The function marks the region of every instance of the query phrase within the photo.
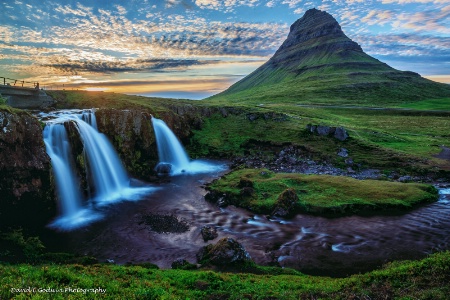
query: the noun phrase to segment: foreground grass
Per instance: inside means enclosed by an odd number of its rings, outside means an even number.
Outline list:
[[[0,299],[7,299],[50,299],[224,299],[427,299],[446,299],[450,293],[450,251],[434,254],[420,261],[407,261],[388,264],[382,269],[359,275],[338,279],[300,275],[265,275],[234,273],[220,273],[209,271],[161,270],[139,266],[123,266],[99,264],[87,266],[83,265],[8,265],[0,264]],[[16,289],[27,289],[31,292],[20,292]],[[99,288],[106,291],[102,293],[94,290]]]
[[[295,211],[318,212],[352,212],[369,209],[408,208],[421,203],[436,201],[438,197],[437,191],[433,186],[424,184],[391,182],[375,180],[357,180],[349,177],[321,175],[309,175],[294,173],[274,173],[267,170],[249,169],[244,169],[232,172],[215,181],[209,186],[210,190],[221,194],[225,193],[232,204],[250,209],[258,213],[271,213],[277,204],[277,200],[282,192],[289,188],[294,190],[299,198]],[[242,192],[242,181],[247,185],[251,185],[254,192],[250,195]]]

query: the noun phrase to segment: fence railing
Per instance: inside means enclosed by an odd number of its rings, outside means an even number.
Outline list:
[[[39,89],[39,82],[29,82],[21,80],[3,77],[0,77],[0,84],[2,84],[6,86],[12,86],[19,87],[30,88]]]

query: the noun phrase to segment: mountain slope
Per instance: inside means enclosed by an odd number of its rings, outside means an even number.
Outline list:
[[[255,101],[259,103],[276,102],[329,103],[374,105],[389,104],[397,104],[431,98],[450,97],[450,86],[425,79],[416,73],[399,71],[366,54],[358,44],[354,42],[345,35],[337,21],[328,13],[315,9],[311,9],[306,12],[304,16],[291,25],[290,32],[287,38],[270,60],[253,72],[223,92],[209,98],[217,101],[224,100],[228,102]]]

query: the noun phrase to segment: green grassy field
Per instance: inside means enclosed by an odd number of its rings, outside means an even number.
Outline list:
[[[425,110],[443,110],[450,111],[450,98],[440,98],[442,99],[437,99],[425,100],[417,102],[404,104],[399,107],[414,109]]]
[[[350,157],[363,167],[372,167],[387,171],[395,169],[401,173],[416,172],[426,172],[440,170],[450,170],[450,162],[433,157],[441,151],[440,146],[449,144],[449,136],[447,128],[450,124],[450,112],[432,112],[425,110],[399,111],[395,110],[375,110],[316,107],[304,107],[293,104],[272,102],[264,105],[256,105],[243,101],[232,105],[242,112],[224,117],[219,113],[208,117],[204,115],[201,129],[193,129],[190,143],[185,145],[191,157],[229,157],[239,155],[256,150],[249,146],[249,142],[255,141],[276,144],[289,143],[303,148],[308,155],[317,160],[324,160],[345,168],[344,159],[335,155],[343,147],[348,149]],[[170,110],[174,107],[223,107],[219,102],[206,100],[196,101],[143,97],[100,92],[54,91],[50,94],[58,100],[56,108],[89,108],[144,109],[156,115]],[[332,126],[343,126],[350,134],[350,140],[341,142],[331,138],[307,134],[305,129],[307,124],[320,124]],[[247,114],[256,114],[261,116],[267,113],[284,114],[288,117],[284,120],[260,117],[253,121],[248,120]],[[428,109],[447,106],[447,99],[435,100],[431,99],[423,102]],[[275,153],[266,153],[270,156]]]
[[[450,252],[441,252],[419,261],[396,262],[387,265],[382,269],[341,279],[301,275],[291,270],[292,275],[270,274],[272,269],[268,268],[266,274],[238,273],[220,273],[208,271],[162,270],[140,266],[122,266],[102,264],[86,265],[75,264],[63,265],[52,264],[40,265],[30,265],[22,264],[14,265],[0,264],[0,299],[175,299],[446,299],[450,293]],[[288,269],[283,273],[289,273]]]
[[[409,208],[420,203],[436,201],[438,196],[435,188],[430,185],[411,183],[390,182],[375,180],[357,180],[349,177],[321,175],[309,175],[294,173],[274,173],[264,169],[244,169],[231,172],[209,185],[209,190],[219,193],[226,193],[229,200],[234,205],[247,208],[258,213],[269,214],[273,212],[280,194],[288,188],[293,189],[299,198],[294,212],[326,212],[343,213],[356,212],[360,210],[379,210],[397,208]],[[242,195],[240,184],[242,180],[251,184],[254,191],[253,195]]]

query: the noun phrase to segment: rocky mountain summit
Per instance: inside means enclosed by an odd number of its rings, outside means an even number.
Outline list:
[[[385,99],[394,103],[413,101],[423,99],[446,97],[450,96],[450,86],[430,81],[413,72],[397,70],[369,55],[364,52],[360,45],[348,38],[335,18],[327,12],[314,9],[310,9],[299,19],[291,25],[288,37],[270,59],[255,71],[230,87],[230,88],[210,99],[225,99],[231,101],[260,100],[268,102],[273,101],[285,101],[306,100],[310,102],[316,102],[307,99],[320,99],[327,103],[334,102],[342,103],[341,99],[361,101]]]

